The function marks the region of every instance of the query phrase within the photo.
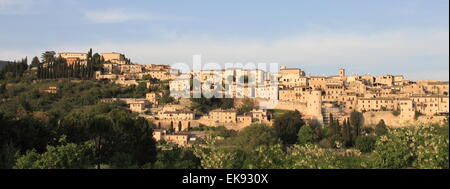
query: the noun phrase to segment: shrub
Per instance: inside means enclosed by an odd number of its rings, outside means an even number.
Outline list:
[[[380,122],[376,125],[375,129],[375,133],[377,136],[381,136],[387,134],[388,132],[387,126],[385,124],[384,120],[380,120]]]
[[[377,138],[373,136],[358,136],[355,141],[355,148],[365,153],[372,152],[374,148]]]
[[[327,138],[323,139],[319,142],[319,146],[321,146],[323,148],[331,148],[332,147],[332,143],[327,139],[325,139]]]
[[[307,125],[304,125],[300,130],[298,134],[298,144],[302,145],[307,144],[313,143],[315,136],[314,138],[315,133],[311,127]]]
[[[394,129],[388,134],[380,137],[380,139],[376,141],[374,152],[373,150],[371,165],[376,168],[407,168],[448,169],[449,167],[448,160],[449,162],[449,140],[448,135],[440,133],[439,126],[431,125],[420,125],[415,127]]]
[[[287,164],[286,168],[303,169],[335,169],[343,167],[343,163],[339,160],[337,155],[335,152],[325,149],[321,148],[316,145],[307,144],[303,146],[295,145],[288,149],[287,161],[288,165]]]
[[[91,144],[82,144],[80,145],[72,143],[56,146],[47,146],[47,152],[42,154],[38,154],[35,150],[30,151],[24,155],[17,159],[16,166],[15,164],[14,168],[19,169],[85,169],[91,167],[92,165],[89,158],[93,148]]]

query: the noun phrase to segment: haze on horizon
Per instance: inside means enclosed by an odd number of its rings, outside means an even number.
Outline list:
[[[267,63],[275,62],[288,67],[297,67],[304,70],[310,75],[336,75],[338,68],[345,68],[348,75],[369,73],[373,75],[400,74],[411,80],[448,80],[449,74],[449,0],[381,0],[309,1],[287,0],[282,2],[250,0],[246,1],[233,0],[220,2],[203,0],[191,1],[174,0],[170,1],[156,0],[147,1],[101,0],[96,1],[80,0],[0,0],[0,60],[17,60],[26,56],[30,59],[48,50],[78,52],[86,52],[91,48],[96,52],[122,52],[135,63],[146,64],[174,64],[180,62],[191,63],[193,54],[202,54],[203,62],[230,63],[240,62]]]

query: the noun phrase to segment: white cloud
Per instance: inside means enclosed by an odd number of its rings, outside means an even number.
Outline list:
[[[131,21],[141,21],[162,20],[175,18],[170,16],[152,13],[144,12],[139,12],[130,10],[116,9],[110,9],[112,10],[96,11],[89,11],[85,12],[84,17],[89,21],[95,23],[117,23]]]
[[[20,14],[22,14],[28,12],[32,6],[32,5],[34,2],[34,0],[0,0],[0,15]]]

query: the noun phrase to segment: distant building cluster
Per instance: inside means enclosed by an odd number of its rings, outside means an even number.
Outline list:
[[[248,70],[239,68],[216,70],[195,70],[188,73],[183,73],[166,65],[141,65],[128,62],[123,54],[117,53],[102,53],[102,57],[106,62],[103,66],[103,71],[96,72],[96,80],[108,80],[114,83],[125,86],[138,85],[144,76],[148,75],[159,80],[168,82],[170,87],[170,95],[179,101],[179,104],[162,105],[158,104],[159,98],[169,94],[159,93],[147,93],[144,99],[102,99],[106,102],[121,101],[128,105],[131,111],[135,112],[155,123],[160,130],[156,137],[166,141],[173,141],[178,144],[187,144],[190,140],[188,134],[173,135],[165,132],[172,129],[174,133],[188,132],[192,128],[202,125],[215,126],[223,125],[231,129],[241,129],[253,123],[263,123],[271,125],[273,121],[268,109],[298,110],[305,119],[316,120],[326,125],[331,115],[341,121],[349,117],[352,111],[362,111],[366,125],[375,124],[383,118],[387,125],[400,127],[412,122],[441,122],[447,118],[449,111],[449,81],[411,81],[406,79],[401,75],[391,75],[373,76],[368,74],[364,75],[347,75],[345,69],[339,69],[336,76],[307,76],[304,71],[298,68],[287,68],[282,66],[277,73],[267,72],[260,70]],[[235,109],[220,109],[214,110],[205,115],[200,116],[189,108],[189,97],[194,96],[195,91],[193,83],[200,83],[202,93],[209,93],[226,98],[253,98],[260,104],[275,102],[275,106],[270,108],[262,106],[247,113],[240,113]],[[86,58],[86,54],[80,53],[60,53],[60,56],[67,59],[68,63],[76,61],[83,62]],[[147,87],[154,85],[147,81]]]

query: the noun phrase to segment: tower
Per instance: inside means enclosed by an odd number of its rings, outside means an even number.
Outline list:
[[[413,105],[413,101],[411,100],[400,100],[399,103],[400,112],[400,117],[402,120],[403,121],[413,120],[415,116],[415,109]]]
[[[341,68],[340,70],[339,68],[339,76],[341,77],[345,77],[345,69]]]
[[[310,91],[308,95],[307,106],[307,113],[314,118],[318,120],[322,120],[323,119],[322,114],[322,92],[319,90],[312,90],[314,91]]]

